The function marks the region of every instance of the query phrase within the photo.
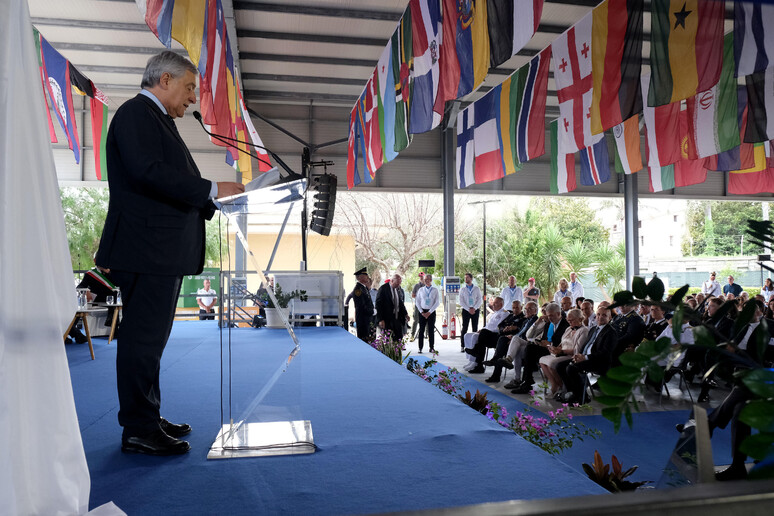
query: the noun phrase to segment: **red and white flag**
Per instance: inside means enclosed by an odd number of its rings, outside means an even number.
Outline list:
[[[682,159],[680,145],[681,139],[679,119],[681,106],[679,102],[656,107],[647,106],[647,101],[650,82],[650,75],[643,75],[641,79],[643,102],[643,114],[648,145],[648,167],[663,167],[677,162]]]
[[[559,151],[566,154],[590,147],[593,143],[590,126],[592,95],[592,61],[591,48],[592,14],[590,11],[586,16],[556,39],[551,45],[554,65],[554,76],[560,111],[558,126]]]

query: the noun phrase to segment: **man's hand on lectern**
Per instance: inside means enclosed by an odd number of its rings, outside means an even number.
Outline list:
[[[245,188],[243,184],[234,182],[217,182],[218,192],[218,199],[238,194],[244,192]]]

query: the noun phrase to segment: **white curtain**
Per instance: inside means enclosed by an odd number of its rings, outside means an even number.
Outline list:
[[[27,0],[1,0],[0,5],[0,284],[3,294],[0,304],[0,514],[82,514],[88,510],[90,480],[79,430],[62,335],[76,308],[73,279],[58,185],[48,131],[42,90]]]

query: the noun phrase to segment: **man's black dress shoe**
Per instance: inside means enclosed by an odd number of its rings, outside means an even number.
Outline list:
[[[500,377],[498,375],[497,377],[493,376],[488,378],[485,380],[487,383],[496,383],[500,381]]]
[[[190,433],[192,429],[190,425],[184,423],[182,424],[174,424],[168,421],[162,417],[159,423],[160,428],[169,436],[175,438],[179,438],[186,435]]]
[[[483,362],[483,365],[486,366],[495,366],[496,364],[495,365],[496,360],[495,359],[491,359]]]
[[[747,478],[748,474],[745,465],[738,466],[732,465],[725,469],[716,473],[715,476],[716,480],[720,481],[739,480]]]
[[[469,372],[472,374],[481,374],[485,372],[485,367],[481,364],[479,364],[471,370]]]
[[[685,425],[681,423],[675,425],[675,429],[679,432],[681,433],[684,431]]]
[[[527,382],[522,382],[518,388],[512,390],[511,393],[516,394],[528,394],[533,388],[532,384],[526,383]]]
[[[171,437],[160,429],[142,437],[136,436],[126,437],[122,438],[122,451],[126,453],[136,453],[160,456],[176,455],[185,453],[190,450],[190,446],[188,442]]]
[[[508,369],[513,369],[514,367],[513,363],[505,358],[501,358],[497,360],[497,365],[499,365]]]

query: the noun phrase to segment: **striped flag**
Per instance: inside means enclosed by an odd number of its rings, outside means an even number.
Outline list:
[[[575,190],[577,187],[575,175],[574,153],[563,154],[559,151],[558,136],[558,120],[554,120],[549,125],[549,131],[551,143],[551,162],[550,193],[555,194],[566,193]]]
[[[666,190],[675,189],[674,174],[674,163],[663,167],[655,166],[657,167],[648,167],[649,181],[649,192],[660,192]]]
[[[756,73],[746,76],[748,114],[744,137],[744,141],[748,143],[757,143],[774,139],[774,68],[770,68],[765,71]]]
[[[438,61],[441,38],[441,17],[439,0],[410,0],[409,4],[412,18],[413,66],[413,88],[411,93],[409,131],[414,134],[430,131],[440,123],[444,111],[435,112],[440,75],[440,70]]]
[[[609,157],[606,139],[603,133],[594,137],[594,143],[590,146],[580,151],[580,181],[582,185],[587,186],[599,185],[610,180]]]
[[[147,25],[167,49],[171,47],[172,37],[172,28],[173,12],[175,0],[136,0],[136,3]]]
[[[505,176],[505,168],[503,157],[500,127],[500,99],[502,88],[499,84],[483,97],[474,103],[475,108],[473,112],[474,122],[474,162],[475,180],[477,184],[499,179]]]
[[[456,38],[456,47],[460,68],[460,80],[457,98],[461,98],[479,87],[488,73],[490,61],[490,48],[487,17],[487,0],[472,0],[458,3],[456,14],[457,21]]]
[[[41,54],[43,61],[43,67],[47,74],[46,88],[50,101],[61,127],[67,136],[69,148],[73,151],[76,163],[80,163],[80,144],[73,106],[71,82],[69,68],[70,62],[51,46],[45,38],[41,37]]]
[[[742,195],[762,193],[774,193],[774,169],[769,168],[756,172],[732,172],[729,174],[728,193],[733,194]]]
[[[648,167],[662,167],[676,162],[681,159],[680,150],[680,135],[679,118],[680,106],[679,102],[656,107],[650,107],[643,101],[643,116],[645,124],[648,149]],[[648,98],[648,93],[650,82],[650,76],[643,75],[641,80],[642,84],[642,92],[644,101]]]
[[[616,146],[615,167],[617,172],[627,174],[632,174],[642,169],[642,158],[640,149],[639,116],[636,115],[613,127],[613,133],[615,140]]]
[[[375,68],[370,78],[366,85],[362,102],[363,106],[362,111],[364,115],[364,131],[366,151],[365,155],[367,164],[371,177],[373,177],[375,173],[382,165],[384,161],[383,156],[378,105],[378,87],[377,72]]]
[[[643,33],[643,0],[606,0],[593,9],[592,47],[592,64],[593,92],[591,110],[591,134],[598,134],[614,126],[631,117],[642,110],[642,98],[639,91]]]
[[[95,163],[95,172],[98,180],[107,181],[106,151],[106,141],[108,129],[108,106],[96,97],[90,97],[92,136],[93,148]]]
[[[394,126],[395,142],[394,150],[398,152],[406,148],[412,140],[408,131],[409,111],[409,104],[411,95],[412,83],[410,71],[411,62],[413,58],[413,51],[410,9],[407,8],[398,27],[391,37],[392,68],[396,110]]]
[[[574,152],[592,145],[590,125],[590,113],[592,97],[592,62],[591,49],[592,11],[554,40],[551,46],[554,65],[554,76],[560,112],[558,132],[560,149],[565,153]]]
[[[487,21],[490,46],[490,67],[496,67],[508,60],[525,46],[533,36],[539,25],[542,14],[543,0],[488,0],[487,5]]]
[[[460,65],[456,49],[457,25],[456,8],[457,0],[442,0],[442,40],[439,55],[439,63],[440,79],[435,111],[443,113],[445,102],[456,99],[460,78]]]
[[[474,120],[475,102],[463,110],[458,113],[457,118],[456,131],[457,129],[456,166],[457,187],[461,189],[475,183],[474,156]]]
[[[378,112],[380,124],[380,135],[382,143],[384,162],[392,161],[397,156],[395,149],[395,124],[396,100],[394,92],[392,65],[392,46],[389,42],[384,49],[377,64],[378,90]]]
[[[744,0],[735,0],[734,5],[734,52],[736,63],[735,75],[739,77],[766,70],[774,63],[774,33],[771,29],[774,25],[774,5]]]
[[[740,144],[737,114],[737,81],[734,76],[733,34],[725,36],[724,45],[723,66],[718,84],[707,90],[687,99],[687,108],[690,134],[698,157],[709,157],[731,149]]]
[[[542,51],[527,64],[512,74],[511,78],[512,102],[511,109],[516,116],[511,117],[517,121],[515,144],[517,162],[524,163],[545,153],[545,115],[548,81],[549,63],[551,55],[551,46]]]
[[[659,106],[679,101],[711,88],[719,79],[722,64],[723,42],[723,23],[725,12],[725,2],[701,0],[651,0],[651,45],[650,49],[651,75],[650,91],[647,104],[651,106]]]
[[[46,106],[46,112],[51,143],[58,143],[58,141],[53,123],[51,117],[48,96],[46,93],[48,90],[47,74],[45,70],[44,62],[41,50],[41,46],[40,42],[42,37],[37,29],[33,25],[33,30],[36,47],[36,54],[38,58],[39,73],[44,94],[44,99]]]

